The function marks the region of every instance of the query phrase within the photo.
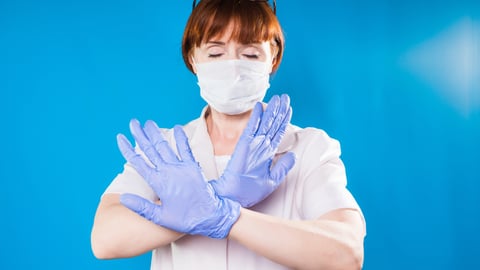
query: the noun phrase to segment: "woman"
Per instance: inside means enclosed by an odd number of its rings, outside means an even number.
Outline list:
[[[151,269],[356,269],[362,268],[365,227],[361,210],[346,187],[346,177],[338,143],[321,130],[312,128],[302,129],[289,124],[291,113],[288,96],[273,97],[264,110],[258,101],[262,100],[268,87],[269,74],[276,71],[282,59],[284,41],[281,28],[273,10],[266,1],[230,0],[202,0],[194,9],[187,23],[182,43],[183,57],[188,68],[197,75],[202,96],[208,104],[199,118],[182,127],[171,129],[160,129],[150,120],[142,127],[135,119],[130,127],[137,145],[135,150],[122,134],[118,137],[119,147],[127,162],[124,171],[117,176],[105,192],[98,207],[92,231],[92,248],[96,257],[105,259],[135,256],[153,250]]]

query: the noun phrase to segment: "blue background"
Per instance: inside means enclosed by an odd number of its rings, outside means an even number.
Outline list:
[[[278,14],[284,28],[287,42],[284,62],[274,77],[268,96],[285,92],[290,94],[294,111],[293,122],[301,127],[312,126],[322,128],[341,142],[351,191],[356,197],[366,215],[368,234],[365,243],[365,269],[479,269],[480,215],[480,2],[455,0],[435,1],[294,1],[278,0]],[[94,258],[90,249],[90,232],[96,207],[102,192],[122,167],[124,161],[117,149],[115,137],[118,132],[128,133],[129,118],[154,119],[162,126],[169,127],[197,117],[204,103],[200,98],[195,77],[184,67],[180,53],[181,34],[191,8],[191,1],[55,1],[1,0],[0,5],[0,112],[1,118],[0,193],[1,217],[0,240],[0,269],[148,269],[150,254],[130,259],[103,261]]]

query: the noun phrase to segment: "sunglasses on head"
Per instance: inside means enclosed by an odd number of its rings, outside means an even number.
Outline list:
[[[247,0],[245,1],[256,2],[264,2],[269,3],[269,1],[267,0]],[[272,8],[275,15],[276,15],[276,2],[277,1],[273,0],[273,6]],[[196,7],[196,3],[197,1],[195,0],[193,1],[192,10]],[[239,4],[241,1],[242,0],[238,0]]]

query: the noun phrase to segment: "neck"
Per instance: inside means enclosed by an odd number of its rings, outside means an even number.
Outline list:
[[[243,131],[250,117],[251,111],[246,112],[238,115],[226,115],[209,108],[207,113],[205,117],[206,117],[207,128],[214,148],[215,155],[231,155],[233,152],[237,142]]]

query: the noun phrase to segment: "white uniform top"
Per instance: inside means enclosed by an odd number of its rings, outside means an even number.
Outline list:
[[[294,152],[297,158],[295,165],[289,173],[283,183],[265,200],[250,209],[273,216],[294,220],[303,220],[316,219],[327,212],[341,208],[357,209],[361,213],[360,208],[351,194],[346,187],[346,175],[344,166],[340,158],[340,147],[339,142],[329,137],[323,130],[311,128],[302,129],[290,124],[279,147],[278,154],[288,151]],[[151,266],[153,270],[227,269],[232,270],[259,269],[288,269],[251,251],[233,240],[227,239],[211,239],[207,237],[186,235],[173,243],[153,250]],[[219,177],[216,160],[204,118],[205,108],[200,117],[184,126],[194,156],[202,168],[207,179],[215,179]],[[155,193],[130,164],[125,164],[123,172],[116,177],[104,193],[133,193],[153,201],[158,199]],[[164,135],[176,152],[172,129],[164,129]]]

